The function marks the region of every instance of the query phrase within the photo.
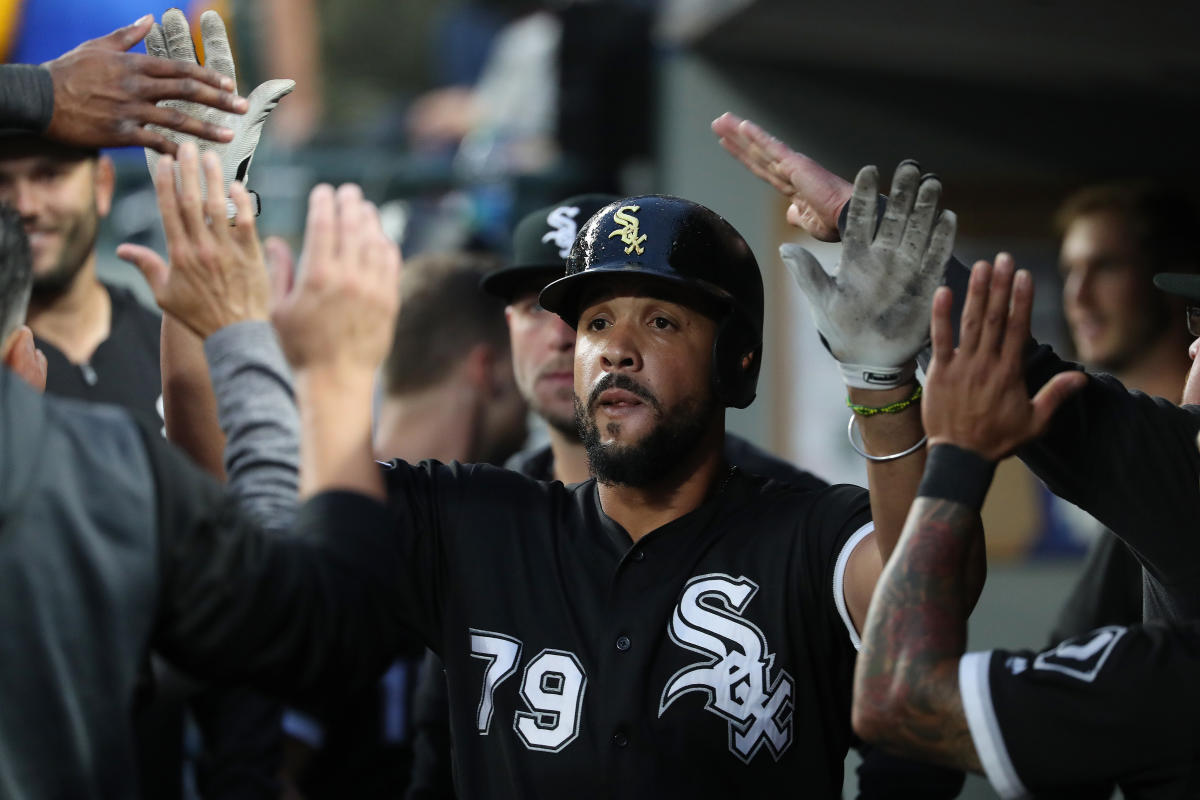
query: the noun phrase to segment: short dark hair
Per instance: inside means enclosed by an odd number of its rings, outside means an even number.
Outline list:
[[[479,286],[481,277],[501,265],[494,256],[462,252],[425,254],[406,262],[400,279],[401,305],[392,346],[383,366],[384,390],[390,396],[422,390],[435,385],[477,344],[484,343],[503,353],[509,352],[510,345],[504,314],[505,302],[483,291]]]
[[[0,206],[0,341],[6,339],[11,332],[24,322],[32,285],[32,257],[29,243],[20,216],[16,210],[6,206]]]
[[[1061,239],[1072,223],[1081,217],[1104,212],[1114,213],[1126,221],[1140,251],[1145,255],[1149,272],[1200,272],[1200,245],[1195,234],[1200,227],[1200,213],[1190,196],[1176,189],[1149,180],[1111,182],[1087,186],[1070,195],[1059,208],[1054,219],[1055,229]]]

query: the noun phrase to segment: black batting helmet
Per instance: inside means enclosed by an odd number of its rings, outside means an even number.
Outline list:
[[[566,276],[546,286],[539,297],[541,306],[558,314],[570,326],[577,327],[582,289],[611,275],[636,276],[694,290],[721,309],[713,353],[713,384],[718,397],[725,405],[743,409],[753,401],[761,362],[764,295],[760,271],[748,244],[726,220],[702,205],[673,196],[649,195],[618,200],[602,208],[583,225],[567,259]],[[747,354],[752,357],[749,366],[743,369],[742,363]]]

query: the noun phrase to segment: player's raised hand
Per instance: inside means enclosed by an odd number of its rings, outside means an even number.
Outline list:
[[[769,183],[791,203],[787,212],[787,220],[820,241],[839,241],[837,221],[841,209],[849,199],[853,189],[852,184],[831,172],[810,158],[795,151],[754,123],[727,112],[712,122],[711,126],[722,146],[756,175]]]
[[[346,184],[335,190],[324,183],[312,189],[298,275],[290,292],[274,306],[272,317],[286,356],[296,370],[327,367],[372,375],[390,350],[399,303],[400,250],[383,231],[376,207],[364,199],[358,185]]]
[[[246,184],[250,164],[261,135],[263,126],[281,98],[293,90],[295,82],[287,79],[272,79],[261,84],[249,94],[245,115],[236,116],[194,102],[170,100],[160,103],[165,112],[228,129],[233,133],[216,143],[196,139],[193,134],[164,130],[157,131],[169,142],[179,144],[185,141],[195,141],[202,154],[211,151],[217,154],[222,164],[221,186],[228,195],[231,183],[236,180]],[[197,59],[187,19],[179,9],[170,9],[163,16],[162,25],[155,24],[145,37],[147,52],[162,62],[196,66]],[[209,10],[200,15],[200,26],[206,64],[236,86],[236,70],[224,23],[216,12]],[[145,153],[152,177],[157,174],[158,151],[148,148]]]
[[[248,100],[238,97],[233,79],[193,62],[169,61],[147,55],[124,52],[142,40],[151,29],[154,17],[147,15],[135,23],[83,44],[46,64],[54,85],[54,110],[45,136],[79,147],[143,146],[167,154],[176,154],[177,141],[164,135],[163,129],[224,143],[233,140],[234,131],[221,120],[247,112]],[[222,112],[222,119],[210,121],[156,103],[166,100],[179,101]],[[153,124],[162,130],[153,130],[144,126]]]
[[[993,266],[985,261],[977,262],[972,270],[962,316],[958,348],[954,347],[950,288],[939,287],[934,298],[931,329],[933,357],[927,373],[921,414],[930,445],[949,443],[975,452],[996,462],[1045,431],[1055,410],[1088,380],[1085,372],[1065,371],[1046,383],[1033,398],[1029,398],[1024,377],[1023,349],[1029,338],[1033,290],[1031,274],[1024,270],[1015,272],[1012,256],[1001,252]]]
[[[841,367],[847,386],[868,389],[891,389],[907,383],[915,371],[915,357],[928,341],[929,317],[933,294],[941,279],[953,246],[957,220],[951,211],[939,211],[941,184],[935,176],[921,176],[918,164],[908,160],[897,167],[883,219],[877,222],[878,173],[874,166],[865,167],[858,173],[850,203],[841,260],[836,272],[828,275],[813,254],[797,244],[782,244],[779,253],[809,301],[818,330]]]
[[[227,198],[215,187],[221,187],[221,165],[214,153],[206,153],[202,163],[195,143],[185,142],[179,149],[178,184],[175,179],[175,162],[170,156],[163,156],[157,165],[156,190],[167,241],[168,261],[152,250],[139,245],[122,244],[116,254],[138,267],[151,287],[158,305],[203,338],[227,325],[249,319],[268,319],[269,283],[257,235],[253,201],[240,182],[232,183],[228,200],[237,211],[232,226],[226,216]],[[205,195],[201,187],[202,169],[212,190]]]

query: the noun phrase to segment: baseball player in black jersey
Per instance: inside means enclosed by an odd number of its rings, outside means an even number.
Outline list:
[[[1040,653],[999,651],[964,653],[967,610],[974,602],[961,573],[972,551],[983,549],[980,509],[996,462],[1047,428],[1052,412],[1087,380],[1081,372],[1061,372],[1030,399],[1024,382],[1022,351],[1028,335],[1033,282],[1027,271],[1013,272],[1012,258],[1001,254],[993,267],[982,261],[972,271],[958,345],[954,347],[948,288],[934,301],[933,360],[927,374],[923,415],[932,446],[926,472],[903,534],[872,603],[856,673],[853,726],[865,738],[914,756],[984,773],[1001,797],[1110,797],[1116,784],[1127,798],[1194,797],[1200,789],[1200,746],[1194,734],[1200,663],[1200,628],[1197,624],[1100,627]]]
[[[506,311],[518,384],[531,408],[548,424],[549,442],[514,455],[505,466],[535,479],[574,482],[588,477],[587,456],[575,425],[572,388],[575,333],[561,318],[541,307],[538,296],[543,286],[561,277],[579,228],[598,211],[619,198],[608,195],[578,195],[530,213],[515,227],[512,263],[487,275],[482,286],[508,302]],[[415,702],[418,732],[415,747],[414,776],[407,795],[411,798],[452,795],[448,709],[444,673],[440,660],[428,657]],[[917,793],[928,798],[957,796],[963,775],[912,763],[897,764],[880,751],[869,754],[859,772],[860,797],[894,797]],[[822,489],[828,484],[811,474],[726,432],[724,448],[725,461],[745,471],[808,490]]]
[[[387,501],[386,510],[351,492],[316,499],[325,516],[353,521],[362,554],[345,564],[346,586],[330,587],[376,626],[364,640],[357,618],[340,641],[315,647],[293,639],[302,619],[270,631],[259,603],[243,612],[263,622],[264,658],[283,666],[304,659],[301,683],[337,670],[348,681],[362,680],[388,660],[402,632],[415,631],[447,665],[459,789],[467,796],[756,795],[782,786],[822,797],[837,797],[849,734],[849,689],[857,626],[924,466],[909,366],[926,333],[896,314],[887,339],[912,346],[882,355],[846,320],[863,318],[847,288],[861,271],[889,270],[917,281],[940,271],[952,238],[953,218],[936,216],[938,185],[907,164],[896,172],[892,226],[874,238],[874,171],[863,173],[856,243],[828,284],[822,332],[845,363],[878,364],[871,373],[900,379],[893,387],[850,389],[855,404],[901,407],[863,418],[864,452],[913,455],[871,463],[872,494],[846,485],[807,492],[730,469],[722,457],[725,406],[750,402],[761,352],[762,284],[755,261],[743,239],[713,211],[677,198],[650,196],[624,200],[604,208],[580,231],[566,277],[546,288],[541,303],[576,327],[575,392],[596,479],[566,487],[483,466],[395,463],[382,474],[370,468],[370,416],[375,339],[345,296],[364,289],[365,273],[306,270],[273,318],[295,370],[310,433],[304,440],[302,486],[330,483]],[[155,294],[183,322],[210,307],[194,295],[220,291],[219,281],[196,279],[173,268]],[[362,203],[355,187],[342,187],[337,198],[350,210]],[[326,187],[312,198],[317,211],[336,202]],[[331,251],[352,264],[355,250],[348,240]],[[272,542],[306,563],[301,544]],[[169,222],[166,228],[185,240],[189,229]],[[311,234],[316,243],[331,232],[327,222]],[[334,230],[360,221],[345,211]],[[168,173],[160,170],[160,190],[173,191]]]
[[[517,386],[528,405],[546,426],[548,442],[520,450],[505,462],[506,467],[538,480],[559,480],[567,484],[590,478],[586,453],[575,423],[573,380],[575,332],[563,319],[539,305],[539,294],[546,285],[563,276],[567,259],[580,227],[595,213],[620,198],[614,195],[583,193],[527,214],[514,229],[512,258],[508,264],[485,275],[480,287],[504,301]],[[413,779],[407,794],[413,798],[452,795],[448,700],[441,662],[430,654],[423,667],[414,702],[416,733]],[[724,443],[726,463],[752,473],[815,491],[829,485],[818,477],[764,451],[728,432]]]

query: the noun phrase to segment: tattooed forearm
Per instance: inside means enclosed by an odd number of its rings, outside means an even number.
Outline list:
[[[981,585],[974,561],[981,555],[982,535],[978,511],[948,500],[919,497],[914,503],[900,541],[880,579],[869,612],[855,674],[854,727],[867,740],[903,754],[977,772],[980,767],[962,707],[958,684],[958,662],[965,650],[967,617]]]

